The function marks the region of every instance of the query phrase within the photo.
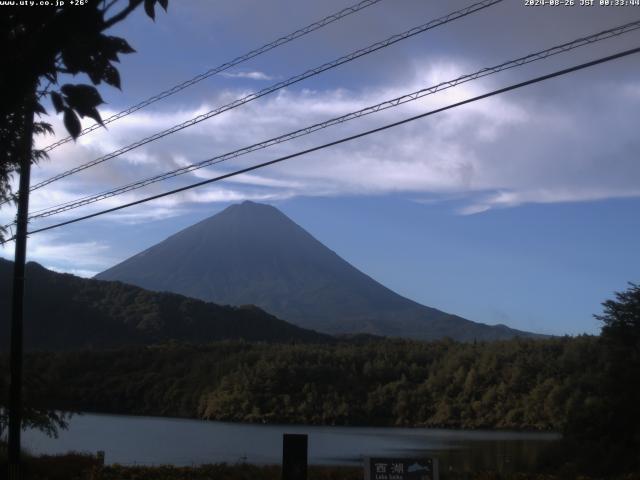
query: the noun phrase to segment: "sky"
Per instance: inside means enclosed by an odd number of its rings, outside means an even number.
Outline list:
[[[395,291],[421,303],[480,322],[557,335],[599,332],[600,303],[640,279],[640,176],[638,118],[640,103],[640,62],[636,55],[434,115],[393,129],[160,200],[29,237],[29,258],[53,269],[90,277],[178,231],[245,199],[272,204],[353,265]],[[640,19],[640,7],[526,6],[519,0],[509,0],[413,37],[232,110],[32,193],[32,211],[101,191],[208,158],[584,36]],[[33,170],[32,184],[307,70],[473,3],[462,1],[383,0],[377,4],[247,62],[59,148]],[[125,37],[138,53],[122,57],[122,91],[102,85],[102,118],[352,4],[344,0],[316,2],[240,0],[224,2],[172,0],[167,13],[158,12],[155,24],[140,10],[114,29],[112,34]],[[309,148],[608,54],[640,46],[640,30],[458,86],[424,98],[117,197],[32,223],[34,229]],[[42,147],[65,135],[59,118],[51,116],[58,137],[39,137],[37,145]],[[14,211],[1,209],[0,221],[11,221]],[[10,244],[0,254],[12,258]]]

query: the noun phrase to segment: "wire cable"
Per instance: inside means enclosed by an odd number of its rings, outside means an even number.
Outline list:
[[[315,68],[306,71],[302,73],[253,93],[210,111],[150,136],[103,156],[79,166],[66,171],[33,185],[29,191],[36,190],[56,181],[94,166],[121,155],[134,149],[194,125],[208,119],[257,99],[281,89],[339,66],[371,53],[390,46],[401,41],[471,14],[502,2],[504,0],[484,0],[408,30],[400,34],[393,35],[385,40],[373,44]]]
[[[502,88],[443,107],[388,124],[334,141],[242,169],[172,190],[80,217],[30,231],[28,234],[35,234],[103,215],[195,188],[259,169],[291,159],[373,134],[448,110],[537,83],[631,55],[640,52],[640,47],[631,49],[584,63]],[[2,243],[16,239],[13,237]]]
[[[201,81],[231,68],[262,54],[301,37],[368,7],[378,3],[383,0],[364,0],[298,30],[233,59],[155,95],[109,117],[102,121],[104,125],[108,124],[146,107],[158,101],[168,97]],[[43,150],[48,152],[72,140],[74,137],[68,136],[47,146]],[[80,131],[81,136],[100,128],[102,125],[96,123]]]
[[[640,20],[612,28],[556,46],[468,74],[410,93],[319,123],[233,151],[141,180],[113,189],[96,194],[87,196],[35,211],[29,218],[31,220],[48,217],[54,215],[131,191],[212,165],[218,164],[243,155],[310,134],[319,130],[404,104],[455,86],[509,69],[517,67],[587,45],[624,34],[640,28]]]

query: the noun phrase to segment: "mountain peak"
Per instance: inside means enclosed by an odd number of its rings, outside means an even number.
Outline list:
[[[179,232],[156,246],[158,247],[169,241],[174,249],[176,242],[181,245],[198,243],[204,249],[201,253],[205,259],[215,255],[209,250],[216,248],[224,250],[230,248],[240,255],[248,255],[256,261],[260,261],[258,257],[266,250],[281,244],[294,244],[299,245],[306,244],[305,240],[315,241],[310,235],[277,208],[271,205],[249,201],[245,201],[241,203],[231,205],[219,212]]]
[[[257,202],[249,200],[245,200],[240,203],[230,205],[228,208],[248,210],[275,209],[272,205]]]
[[[203,221],[215,221],[218,217],[225,216],[234,216],[240,218],[246,218],[268,216],[273,219],[277,217],[289,221],[291,220],[273,205],[246,200],[242,202],[230,205],[218,213],[211,216]]]
[[[269,204],[256,202],[249,200],[245,200],[240,203],[236,203],[229,206],[220,213],[230,210],[232,211],[255,212],[268,212],[266,211],[281,213],[279,209]]]
[[[254,206],[272,206],[267,204],[255,202],[251,200],[245,200],[240,203],[241,204],[236,204],[234,205],[241,206],[249,207]]]
[[[96,278],[107,280],[118,280],[152,290],[173,292],[216,303],[237,305],[254,304],[270,313],[300,326],[332,334],[361,333],[427,339],[449,337],[460,340],[510,338],[523,332],[480,324],[416,303],[393,292],[345,261],[275,207],[250,200],[230,206],[217,214],[179,232],[150,248],[99,274]]]

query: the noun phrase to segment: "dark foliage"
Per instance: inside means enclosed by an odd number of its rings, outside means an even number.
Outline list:
[[[51,125],[45,122],[35,122],[33,118],[47,113],[41,102],[48,94],[57,113],[63,113],[64,126],[74,139],[80,134],[82,126],[78,116],[91,118],[98,123],[102,123],[97,107],[104,103],[95,86],[83,84],[65,84],[58,88],[59,74],[75,75],[86,74],[93,85],[104,83],[120,88],[120,77],[115,65],[120,56],[134,51],[124,39],[104,34],[107,30],[123,20],[143,2],[148,16],[154,19],[156,3],[167,10],[168,0],[89,0],[80,5],[61,2],[61,6],[37,5],[33,9],[21,4],[3,6],[0,23],[0,206],[16,198],[12,191],[12,176],[26,166],[46,157],[45,151],[33,149],[33,136],[53,132]],[[64,415],[27,404],[23,413],[23,425],[42,429],[51,435],[66,424]],[[3,407],[0,411],[0,434],[5,427],[8,414]],[[0,241],[4,241],[8,229],[0,225]],[[3,285],[3,296],[12,290]],[[2,317],[8,319],[6,305]],[[2,334],[8,336],[8,330],[3,328]]]
[[[253,306],[238,307],[220,306],[175,294],[152,292],[118,282],[107,282],[82,278],[50,271],[35,263],[28,263],[27,267],[25,305],[25,344],[27,349],[55,350],[88,347],[99,348],[138,344],[152,344],[171,340],[195,342],[205,342],[224,339],[242,339],[256,341],[328,341],[330,337],[291,325]],[[0,350],[8,348],[9,329],[10,285],[13,263],[0,258]]]
[[[609,428],[615,429],[631,451],[635,451],[638,458],[638,468],[640,468],[640,285],[632,284],[626,291],[616,293],[616,300],[609,300],[603,303],[604,311],[602,315],[597,316],[604,324],[601,335],[606,365],[604,385],[607,399],[612,416],[610,420]]]
[[[47,386],[26,392],[33,405],[60,410],[185,417],[230,421],[346,425],[412,426],[460,428],[521,429],[564,432],[564,441],[550,450],[542,460],[545,471],[570,475],[585,473],[600,475],[637,471],[637,452],[631,449],[625,436],[592,414],[608,415],[611,403],[604,379],[607,361],[600,337],[585,337],[538,340],[525,339],[471,344],[445,340],[431,343],[377,339],[353,341],[346,339],[327,344],[267,344],[227,341],[205,345],[169,344],[98,351],[32,353],[26,357],[26,377],[38,373],[48,379]],[[623,403],[615,414],[632,418],[637,406]],[[0,356],[0,371],[6,371],[6,358]]]
[[[597,370],[597,337],[581,337],[576,339],[522,340],[472,344],[444,341],[429,343],[394,340],[377,340],[355,344],[348,341],[331,344],[302,345],[225,342],[203,345],[166,344],[161,346],[135,347],[114,350],[31,354],[27,358],[27,368],[51,379],[51,388],[43,395],[52,407],[60,409],[188,417],[247,422],[273,422],[354,425],[385,425],[481,428],[512,428],[542,430],[564,430],[569,411],[594,400],[585,388]]]
[[[603,314],[594,316],[603,323],[598,352],[601,364],[589,390],[598,394],[592,401],[584,403],[583,408],[572,411],[568,419],[567,432],[577,443],[577,448],[596,457],[606,457],[607,463],[623,469],[640,471],[640,286],[631,282],[629,288],[625,291],[616,293],[615,299],[603,302]]]
[[[545,459],[548,472],[604,474],[637,471],[636,425],[637,403],[632,403],[635,383],[614,384],[607,378],[620,379],[612,369],[609,340],[604,333],[602,338],[589,336],[540,340],[520,339],[496,342],[462,343],[445,340],[431,343],[371,338],[341,339],[325,344],[266,344],[229,341],[200,345],[171,343],[144,347],[29,354],[26,360],[27,376],[37,373],[49,381],[26,393],[34,405],[69,411],[88,411],[186,417],[228,421],[352,425],[409,426],[550,430],[564,432],[565,438]],[[627,418],[629,426],[618,428],[617,418]],[[6,371],[6,358],[0,358],[0,370]]]
[[[88,117],[101,124],[101,118],[97,108],[103,101],[96,87],[84,84],[65,84],[58,88],[60,74],[75,76],[84,73],[94,85],[107,84],[117,88],[121,86],[120,77],[116,66],[120,55],[135,52],[125,39],[105,34],[107,30],[124,19],[143,3],[148,16],[154,19],[156,3],[166,10],[168,0],[88,0],[81,6],[49,6],[30,8],[19,5],[3,6],[0,18],[0,136],[0,201],[12,199],[10,179],[18,171],[20,160],[31,148],[33,134],[52,133],[50,124],[32,121],[33,113],[40,115],[46,112],[41,102],[48,94],[57,113],[62,113],[66,129],[75,139],[81,131],[80,118]],[[43,151],[32,151],[30,160],[35,161],[46,156]]]

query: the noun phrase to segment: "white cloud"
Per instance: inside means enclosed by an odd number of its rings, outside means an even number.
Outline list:
[[[238,78],[256,80],[263,81],[272,80],[276,78],[276,77],[271,76],[259,71],[250,71],[248,72],[224,72],[220,73],[221,76],[229,78]]]
[[[28,242],[28,261],[35,261],[55,270],[73,273],[72,270],[89,272],[94,271],[101,271],[113,264],[113,259],[110,254],[110,247],[106,243],[98,241],[84,241],[78,242],[70,241],[68,237],[55,233],[43,233],[36,235],[30,236]],[[13,260],[15,243],[11,242],[2,246],[0,252],[3,257]]]
[[[100,271],[94,270],[89,270],[77,269],[73,268],[67,269],[50,266],[46,265],[45,268],[55,271],[59,273],[67,273],[86,278],[91,278],[100,273]]]
[[[218,188],[214,188],[206,191],[197,191],[193,190],[185,192],[183,200],[194,203],[216,203],[239,202],[247,200],[258,201],[267,201],[282,200],[294,196],[285,192],[254,194],[247,192]]]
[[[495,208],[500,208],[515,207],[529,203],[536,203],[541,204],[574,202],[593,201],[616,198],[628,198],[640,196],[640,187],[637,187],[613,192],[605,188],[600,189],[596,188],[585,188],[541,189],[525,191],[502,191],[486,195],[470,204],[460,209],[459,213],[466,215],[480,213]]]
[[[86,242],[70,242],[66,240],[62,243],[55,243],[55,237],[49,236],[45,242],[43,237],[35,238],[30,242],[29,249],[29,254],[30,258],[36,261],[42,260],[66,262],[69,261],[86,261],[86,259],[94,260],[102,254],[106,253],[109,249],[108,245],[96,241]]]
[[[640,195],[636,186],[640,168],[633,160],[638,147],[628,100],[637,84],[629,84],[623,89],[602,89],[597,95],[608,95],[606,101],[594,106],[592,90],[572,85],[572,95],[561,101],[525,91],[483,100],[362,139],[340,145],[255,172],[231,178],[211,188],[194,190],[105,217],[120,222],[134,223],[175,216],[189,210],[193,204],[236,201],[281,199],[299,195],[379,195],[404,192],[413,199],[418,195],[469,198],[458,212],[466,214],[530,203],[582,201]],[[416,62],[414,79],[376,88],[365,87],[357,92],[342,88],[323,90],[287,90],[237,108],[35,192],[31,205],[36,209],[114,187],[221,154],[394,97],[450,79],[474,69],[452,61],[436,61],[432,63]],[[505,82],[491,78],[460,85],[405,105],[321,131],[164,182],[64,214],[63,218],[89,213],[305,149],[484,93]],[[237,90],[226,90],[193,109],[162,110],[138,112],[82,138],[77,144],[68,144],[52,152],[51,159],[36,169],[34,182],[60,172],[250,93]],[[609,118],[603,125],[594,118]]]

